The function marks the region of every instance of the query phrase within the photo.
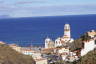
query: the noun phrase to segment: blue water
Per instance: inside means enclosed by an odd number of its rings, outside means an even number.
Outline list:
[[[63,27],[64,29],[64,24],[67,23],[69,23],[71,26],[71,31],[72,37],[76,39],[77,38],[78,38],[83,34],[88,31],[94,29],[96,30],[96,15],[72,15],[74,16],[70,15],[72,16],[61,16],[45,17],[36,17],[30,18],[32,17],[28,18],[20,18],[0,19],[0,39],[1,41],[5,41],[7,43],[16,43],[22,46],[24,45],[28,45],[29,46],[30,44],[35,45],[44,45],[44,39],[47,37],[49,37],[53,39],[53,40],[57,38],[58,37],[64,36],[63,35],[64,30]]]

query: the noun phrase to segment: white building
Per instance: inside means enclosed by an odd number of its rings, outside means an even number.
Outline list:
[[[45,40],[45,48],[54,48],[54,43],[51,39],[47,37]]]
[[[22,48],[21,51],[21,53],[25,55],[29,55],[32,56],[33,60],[34,58],[35,64],[48,64],[47,59],[42,57],[40,52],[35,51],[27,48]]]
[[[61,39],[60,37],[56,39],[55,42],[55,47],[62,46]]]
[[[65,53],[69,54],[69,52],[70,52],[68,47],[66,48],[60,48],[58,51],[59,54],[62,53],[60,54]]]
[[[67,46],[65,45],[74,41],[73,37],[72,39],[71,36],[71,29],[69,24],[65,24],[64,27],[64,33],[63,37],[60,38],[60,37],[55,40],[55,47],[61,46],[63,45]]]
[[[83,40],[84,46],[84,47],[81,51],[81,56],[87,55],[86,54],[90,51],[94,50],[94,49],[96,46],[96,42],[95,44],[96,38],[96,34],[95,30],[91,30],[93,31],[88,32],[88,36],[92,37],[91,38],[90,40],[84,41]]]
[[[46,38],[45,41],[45,48],[51,48],[60,46],[68,44],[68,41],[70,43],[74,41],[75,40],[71,38],[71,32],[70,25],[69,24],[65,24],[64,27],[64,33],[63,37],[60,37],[55,40],[55,42],[53,42],[50,38]]]
[[[95,35],[96,37],[96,31],[94,30],[92,30],[88,32],[88,37],[89,35],[92,39]]]
[[[64,36],[65,36],[69,37],[65,40],[70,40],[71,36],[71,32],[70,25],[69,24],[65,24],[64,29]]]
[[[35,54],[35,51],[27,49],[21,49],[21,53],[25,55],[30,55],[31,57],[34,52]]]
[[[35,59],[35,64],[48,64],[48,63],[47,59],[43,58],[39,58],[41,59]]]
[[[76,53],[77,52],[71,52],[68,47],[63,48],[57,50],[59,51],[57,52],[59,56],[60,55],[62,59],[62,60],[72,62],[79,59]]]
[[[32,57],[35,61],[35,64],[48,64],[48,63],[47,59],[42,57],[41,55],[42,54],[38,52],[34,52],[33,54],[32,52]]]
[[[68,47],[66,48],[62,48],[58,49],[58,52],[57,52],[60,56],[61,54],[62,60],[66,60],[66,59],[70,52],[69,48]]]
[[[90,51],[94,50],[95,46],[95,40],[91,40],[89,41],[84,41],[84,47],[81,51],[81,56],[84,56],[85,55]]]

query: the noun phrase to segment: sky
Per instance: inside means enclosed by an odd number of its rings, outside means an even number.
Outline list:
[[[19,18],[17,17],[34,17],[49,16],[60,16],[69,15],[73,15],[88,14],[96,14],[96,0],[0,0],[0,18],[4,18],[9,17],[13,18],[15,17]]]

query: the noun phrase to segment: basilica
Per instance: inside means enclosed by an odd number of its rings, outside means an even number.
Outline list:
[[[84,56],[85,55],[89,52],[95,49],[96,47],[96,31],[94,30],[87,32],[87,34],[90,38],[90,39],[82,41],[81,43],[83,44],[82,48],[78,50],[71,51],[70,48],[71,45],[69,44],[71,44],[75,41],[72,37],[71,39],[71,28],[69,24],[65,24],[64,27],[64,35],[62,37],[58,37],[57,40],[56,38],[54,42],[52,39],[51,39],[47,37],[45,40],[45,47],[43,51],[46,53],[46,52],[50,53],[48,52],[54,52],[51,54],[55,54],[54,53],[59,56],[65,61],[73,62],[74,61],[78,60],[80,56]],[[77,54],[80,53],[79,55]]]
[[[71,29],[69,24],[65,24],[64,27],[64,35],[61,37],[59,37],[54,41],[51,39],[47,37],[45,40],[45,48],[52,48],[62,46],[67,46],[68,44],[73,42],[74,40],[75,39],[71,38]]]

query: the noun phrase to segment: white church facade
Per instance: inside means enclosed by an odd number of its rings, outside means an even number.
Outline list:
[[[55,41],[52,41],[52,39],[48,38],[45,39],[45,49],[54,49],[54,50],[57,50],[57,52],[54,52],[54,53],[60,54],[63,60],[65,60],[65,61],[74,61],[74,60],[78,60],[78,55],[76,55],[77,53],[73,51],[73,52],[69,50],[69,47],[70,45],[67,45],[73,42],[74,40],[73,38],[71,38],[71,29],[69,24],[66,24],[64,25],[64,34],[63,37],[58,37]],[[88,35],[91,38],[88,40],[83,41],[83,46],[82,46],[82,49],[80,50],[80,56],[83,56],[86,55],[89,52],[95,49],[96,48],[96,31],[94,30],[91,31],[91,32],[88,32]],[[70,60],[67,60],[70,59]],[[66,48],[66,47],[68,47]],[[59,47],[60,47],[60,48]],[[59,48],[59,49],[58,48]]]
[[[69,24],[65,24],[64,27],[64,35],[62,37],[58,37],[55,41],[51,41],[53,40],[47,37],[45,40],[45,50],[51,49],[49,50],[53,49],[54,50],[54,54],[55,52],[56,54],[61,56],[64,61],[67,61],[72,62],[79,59],[79,57],[77,52],[79,52],[77,50],[73,51],[72,51],[68,48],[70,48],[70,45],[68,45],[74,41],[73,37],[72,39],[71,36],[71,28]],[[81,55],[79,56],[84,56],[85,55],[89,52],[95,49],[96,47],[96,31],[94,30],[90,31],[92,32],[88,32],[88,36],[91,38],[88,40],[83,41],[83,45],[81,49],[79,51]]]
[[[74,41],[73,37],[72,39],[71,36],[71,32],[70,25],[69,24],[65,24],[64,27],[64,33],[63,37],[59,37],[54,41],[53,42],[50,38],[46,38],[45,41],[45,48],[51,48],[60,46],[64,46],[68,43],[70,43]]]

